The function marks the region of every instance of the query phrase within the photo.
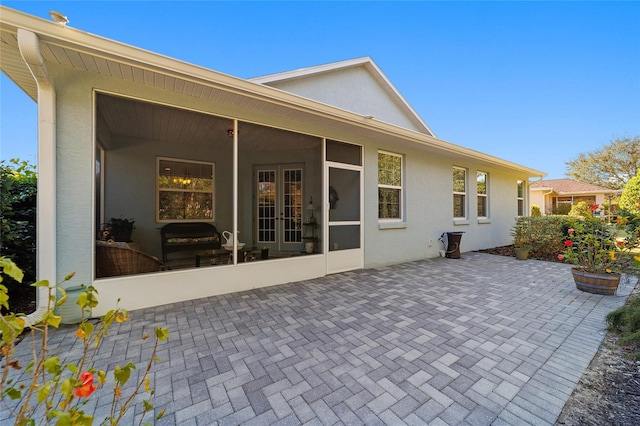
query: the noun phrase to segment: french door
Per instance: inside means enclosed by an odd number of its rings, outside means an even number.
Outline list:
[[[255,167],[256,215],[256,240],[257,244],[279,251],[302,251],[303,183],[303,165],[265,165]]]

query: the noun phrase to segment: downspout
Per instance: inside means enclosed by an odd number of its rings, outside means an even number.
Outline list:
[[[38,36],[33,32],[19,28],[17,33],[18,45],[22,57],[34,78],[37,86],[38,130],[38,161],[36,233],[37,237],[37,279],[50,279],[49,287],[36,287],[36,310],[27,316],[27,320],[31,325],[41,321],[49,303],[49,289],[55,289],[57,277],[56,272],[56,145],[56,97],[55,90],[42,56]]]
[[[545,203],[545,210],[544,214],[546,217],[546,196],[552,194],[554,192],[552,189],[545,193],[543,193],[543,203]],[[553,209],[553,204],[551,201],[551,206]]]

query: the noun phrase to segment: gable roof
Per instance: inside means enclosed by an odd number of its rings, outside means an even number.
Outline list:
[[[548,180],[542,180],[534,182],[530,184],[530,190],[535,191],[552,191],[558,194],[605,194],[614,193],[619,191],[604,187],[581,182],[571,179],[552,179]]]
[[[248,79],[250,81],[274,87],[361,114],[365,116],[398,125],[402,127],[410,127],[414,130],[435,137],[434,133],[414,110],[369,56],[295,70],[272,74]],[[386,99],[382,102],[389,105],[380,105],[382,100],[377,99],[372,103],[373,94],[368,92],[380,92],[386,94]],[[322,90],[314,90],[312,83],[321,80]],[[390,112],[387,106],[391,106],[400,111],[401,117]],[[367,79],[371,80],[373,84],[367,86]],[[352,74],[358,70],[364,71],[358,74]],[[352,73],[351,77],[346,76],[347,71]],[[344,81],[345,78],[351,78],[351,81]],[[357,84],[348,84],[353,82]]]

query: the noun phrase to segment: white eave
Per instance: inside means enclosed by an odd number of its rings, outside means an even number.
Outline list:
[[[516,172],[528,177],[542,177],[546,173],[460,146],[434,137],[379,121],[266,86],[257,82],[234,77],[85,32],[4,7],[0,5],[0,65],[3,71],[33,99],[37,98],[35,82],[19,55],[16,39],[17,28],[24,28],[37,34],[40,40],[42,54],[47,62],[53,62],[69,67],[147,85],[151,87],[243,108],[267,115],[274,115],[301,122],[314,122],[337,133],[354,134],[369,138],[404,144],[457,158],[473,160],[490,167]],[[362,58],[354,61],[363,61],[369,58]]]

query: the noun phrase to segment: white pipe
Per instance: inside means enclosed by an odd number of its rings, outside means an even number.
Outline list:
[[[233,257],[234,265],[237,265],[239,253],[238,252],[238,179],[238,140],[239,136],[238,125],[238,120],[234,118],[233,123],[233,253]]]
[[[36,295],[36,310],[27,316],[27,321],[33,324],[39,322],[47,308],[49,296],[49,288],[55,289],[57,277],[56,264],[56,97],[55,90],[42,56],[38,37],[35,33],[19,28],[17,33],[18,45],[22,57],[33,76],[37,85],[38,125],[37,198],[36,232],[37,238],[37,279],[50,279],[50,288],[38,287]]]

